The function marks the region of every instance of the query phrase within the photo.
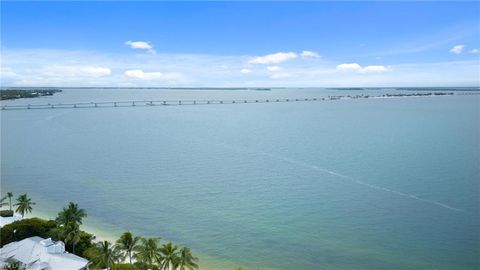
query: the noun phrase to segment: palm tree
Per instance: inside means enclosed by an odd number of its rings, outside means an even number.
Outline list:
[[[23,219],[25,214],[32,211],[32,205],[35,205],[35,203],[31,201],[31,198],[28,198],[27,194],[22,194],[16,199],[17,201],[17,203],[13,205],[18,207],[17,208],[15,211],[16,212],[21,214]]]
[[[115,265],[119,258],[119,255],[117,251],[110,242],[106,241],[98,242],[94,247],[90,248],[85,252],[90,261],[93,267],[98,268],[102,268],[106,266],[107,270],[111,267]]]
[[[168,242],[167,244],[164,244],[160,250],[163,256],[160,269],[163,270],[168,270],[178,264],[178,259],[179,259],[176,253],[177,253],[178,246],[172,244],[172,242]]]
[[[8,205],[8,203],[4,201],[7,199],[7,196],[6,196],[0,199],[0,208],[4,206]]]
[[[162,261],[162,257],[160,249],[158,246],[158,241],[159,243],[160,238],[152,238],[144,239],[146,238],[141,238],[141,243],[137,248],[137,252],[135,255],[136,259],[141,262],[145,264],[149,267],[151,267],[157,262],[158,262]]]
[[[70,202],[67,208],[63,207],[63,211],[59,212],[57,218],[56,217],[56,222],[61,225],[66,226],[71,222],[74,222],[78,224],[82,224],[82,219],[87,216],[86,212],[85,210],[78,207],[78,204],[71,202]]]
[[[80,232],[79,226],[78,224],[74,222],[69,222],[66,227],[64,225],[62,234],[65,240],[65,244],[71,243],[73,252],[75,255],[75,249],[76,243],[77,245],[80,240]]]
[[[11,212],[12,208],[12,204],[11,200],[13,196],[13,193],[11,192],[7,192],[7,196],[9,199],[9,209]]]
[[[189,270],[198,269],[198,258],[194,257],[191,253],[190,249],[186,247],[184,247],[179,250],[177,257],[178,255],[178,260],[176,266],[175,264],[175,269],[182,270],[191,269]]]
[[[132,252],[137,249],[138,245],[140,241],[141,237],[136,236],[134,237],[131,232],[127,231],[122,234],[120,238],[116,241],[116,245],[120,251],[121,250],[123,252],[122,256],[124,260],[128,255],[130,265],[132,265]]]

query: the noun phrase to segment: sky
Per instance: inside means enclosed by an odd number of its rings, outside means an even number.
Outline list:
[[[1,59],[0,82],[2,86],[90,86],[137,87],[297,87],[428,86],[480,86],[480,2],[233,2],[72,2],[31,2],[1,1]]]

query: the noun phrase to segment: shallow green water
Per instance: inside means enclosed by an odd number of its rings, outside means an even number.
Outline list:
[[[2,111],[1,135],[2,191],[28,192],[44,211],[54,213],[72,199],[88,211],[90,224],[111,224],[107,229],[115,232],[130,229],[139,234],[161,236],[189,246],[199,253],[220,260],[257,269],[476,269],[480,266],[480,130],[480,96],[451,96],[412,98],[351,100],[319,102],[198,106],[175,106],[62,110]],[[288,97],[326,95],[322,90],[281,90],[264,93],[248,91],[191,91],[157,92],[138,90],[138,92],[118,92],[118,99],[161,95],[178,98],[200,95],[228,98],[251,96],[277,96]],[[98,90],[69,90],[46,101],[74,101],[114,99],[117,93]]]

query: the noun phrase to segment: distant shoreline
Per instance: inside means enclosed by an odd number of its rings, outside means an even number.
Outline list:
[[[3,90],[3,88],[0,92],[0,100],[10,100],[26,98],[33,98],[45,96],[51,96],[58,92],[62,92],[62,90],[58,89],[34,89],[30,90],[24,89],[7,89]]]
[[[63,109],[86,108],[102,108],[125,107],[165,106],[203,105],[234,104],[270,103],[277,103],[310,102],[324,101],[341,100],[366,99],[381,99],[394,98],[417,97],[447,96],[462,95],[471,95],[480,94],[480,92],[465,93],[445,92],[446,91],[426,92],[396,93],[386,93],[375,95],[366,94],[330,95],[322,97],[298,98],[275,98],[249,99],[234,98],[234,99],[183,99],[137,100],[100,101],[82,102],[58,103],[36,104],[26,104],[2,105],[0,110],[19,110],[42,109]]]
[[[173,90],[243,90],[266,91],[278,89],[314,89],[337,90],[358,90],[362,91],[369,90],[387,90],[410,91],[480,91],[480,86],[454,86],[450,87],[438,86],[413,86],[409,87],[391,86],[384,87],[380,86],[376,87],[294,87],[296,86],[288,87],[217,87],[219,86],[211,87],[207,86],[203,87],[154,87],[156,86],[148,87],[123,87],[105,86],[91,87],[82,86],[76,87],[70,86],[66,87],[62,86],[42,87],[27,87],[6,86],[0,87],[1,91],[9,89],[16,90],[54,89],[128,89],[150,89]]]

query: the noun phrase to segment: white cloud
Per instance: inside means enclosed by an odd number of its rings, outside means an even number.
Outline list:
[[[99,76],[106,76],[111,74],[111,70],[110,68],[102,67],[98,67],[86,66],[88,67],[83,67],[82,70],[84,73],[89,75],[101,77]]]
[[[286,73],[274,73],[276,74],[272,74],[270,77],[274,79],[285,78],[290,77],[290,74]]]
[[[450,48],[450,52],[456,54],[461,54],[463,51],[465,46],[463,45],[455,45],[454,48],[453,46],[451,50]]]
[[[174,79],[179,77],[179,74],[173,73],[152,72],[144,72],[143,70],[137,69],[133,69],[135,70],[128,70],[123,73],[128,77],[143,80],[159,80],[159,79],[163,80]]]
[[[143,49],[148,51],[149,52],[154,54],[155,52],[154,48],[153,50],[153,44],[152,46],[149,42],[141,41],[128,41],[124,43],[129,46],[133,49]]]
[[[336,66],[337,70],[346,70],[344,71],[353,70],[361,70],[362,68],[359,64],[355,63],[343,63],[345,64],[340,64]]]
[[[232,55],[228,56],[214,55],[182,54],[122,54],[113,52],[107,53],[87,51],[30,49],[14,49],[2,48],[0,84],[4,86],[39,86],[43,87],[58,86],[78,87],[82,86],[95,87],[111,86],[116,87],[202,87],[210,86],[221,87],[326,87],[409,86],[476,86],[480,85],[480,79],[478,75],[480,64],[478,60],[427,63],[393,64],[381,67],[363,66],[359,63],[350,62],[337,68],[337,63],[328,60],[316,61],[293,61],[280,64],[283,70],[275,72],[268,71],[267,66],[276,66],[273,64],[258,67],[242,66],[253,56]],[[252,70],[250,74],[241,73],[242,69]]]
[[[243,74],[248,74],[252,72],[252,70],[250,69],[244,68],[239,71]]]
[[[300,55],[301,55],[302,58],[318,58],[321,56],[317,53],[312,51],[302,51]]]
[[[269,66],[268,65],[267,70],[273,72],[281,70],[281,67],[277,66]]]
[[[343,64],[340,64],[336,66],[337,70],[344,71],[353,71],[365,73],[374,72],[385,72],[390,70],[389,68],[382,65],[377,65],[367,66],[363,67],[357,63],[347,63]]]
[[[250,60],[249,63],[252,64],[275,64],[283,62],[289,60],[297,58],[299,56],[294,52],[279,52],[277,53],[271,54],[263,56],[256,57]]]
[[[373,65],[371,66],[367,66],[361,69],[362,72],[384,72],[389,71],[389,68],[386,67],[381,65]]]
[[[473,49],[470,51],[471,52],[469,53],[476,54],[480,53],[480,49]]]

